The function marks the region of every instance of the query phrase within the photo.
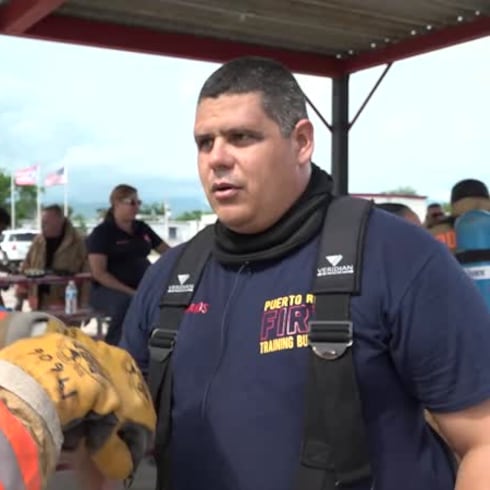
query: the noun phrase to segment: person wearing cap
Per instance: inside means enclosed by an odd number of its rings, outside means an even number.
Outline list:
[[[490,211],[490,198],[487,186],[482,182],[476,179],[464,179],[455,184],[451,191],[451,211],[449,216],[441,221],[436,225],[430,228],[429,231],[435,238],[445,244],[454,254],[457,246],[454,225],[456,218],[469,211],[478,209]]]
[[[481,181],[474,179],[468,179],[458,182],[453,188],[451,194],[451,216],[460,216],[468,211],[477,209],[490,211],[490,200],[489,191],[486,185]]]

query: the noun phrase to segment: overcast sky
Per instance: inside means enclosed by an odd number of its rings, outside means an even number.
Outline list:
[[[75,174],[84,168],[98,179],[116,179],[142,173],[154,177],[196,178],[196,153],[192,137],[195,102],[200,86],[217,65],[208,63],[27,40],[0,36],[0,168],[17,169],[40,161],[44,174],[66,164]],[[395,64],[352,131],[350,147],[351,167],[350,192],[379,192],[409,185],[432,199],[447,199],[450,187],[460,178],[475,177],[490,183],[490,37],[400,62]],[[326,117],[330,121],[330,80],[317,77],[298,76],[300,85]],[[351,76],[351,111],[353,115],[383,69],[379,67]],[[314,117],[316,131],[315,162],[330,170],[330,135]],[[73,180],[69,185],[73,193],[84,191]]]

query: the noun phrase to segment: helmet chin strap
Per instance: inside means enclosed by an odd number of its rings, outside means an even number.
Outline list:
[[[39,336],[43,335],[46,331],[46,329],[48,322],[47,320],[38,320],[32,325],[31,334],[32,337]]]
[[[32,312],[15,312],[9,313],[3,320],[3,326],[6,330],[3,344],[7,345],[20,339],[30,337],[43,335],[47,332],[49,323],[54,323],[64,327],[64,324],[55,317],[47,313],[38,311],[34,311]]]

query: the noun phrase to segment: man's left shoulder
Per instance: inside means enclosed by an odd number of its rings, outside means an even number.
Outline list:
[[[372,248],[379,248],[383,250],[393,250],[400,258],[405,255],[416,257],[428,256],[444,250],[444,248],[426,229],[416,225],[404,219],[378,209],[373,209],[368,225],[368,232],[366,236],[366,245]]]
[[[163,254],[149,267],[144,276],[142,284],[153,284],[155,283],[162,284],[170,279],[170,275],[178,258],[182,252],[183,248],[185,244],[181,244],[170,248]]]
[[[399,303],[406,291],[428,274],[436,273],[441,277],[447,273],[458,276],[458,265],[446,247],[440,243],[423,228],[382,210],[374,209],[369,221],[364,244],[363,259],[363,278],[364,290],[377,292],[384,298],[390,298],[393,306]]]

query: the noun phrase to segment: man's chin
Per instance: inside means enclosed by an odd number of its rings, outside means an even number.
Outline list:
[[[237,233],[244,233],[244,228],[246,228],[246,222],[237,218],[236,216],[230,216],[226,214],[218,214],[218,220],[227,228]]]

